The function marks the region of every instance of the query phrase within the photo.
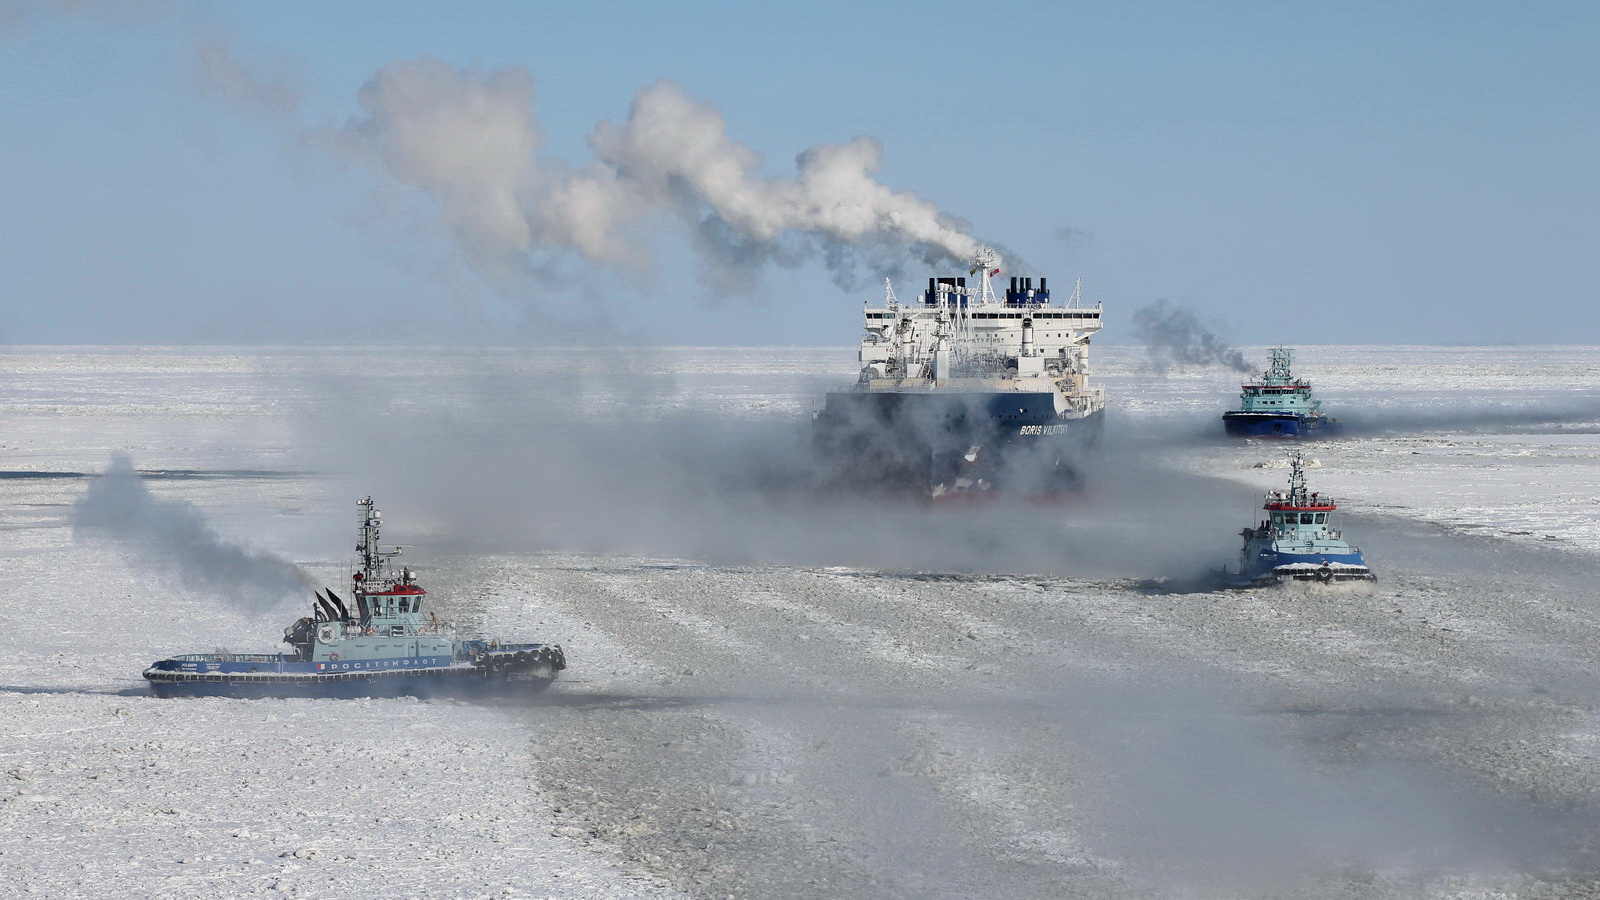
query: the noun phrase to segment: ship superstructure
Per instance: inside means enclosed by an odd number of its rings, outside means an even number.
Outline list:
[[[1255,380],[1241,385],[1240,409],[1225,412],[1222,418],[1226,432],[1233,436],[1286,438],[1332,436],[1341,429],[1340,422],[1321,413],[1321,401],[1312,398],[1310,381],[1292,374],[1293,351],[1288,347],[1271,348],[1269,367]]]
[[[182,655],[153,663],[143,674],[158,696],[209,695],[244,697],[279,696],[424,696],[506,692],[528,693],[544,689],[566,665],[560,645],[460,638],[426,606],[427,595],[408,566],[394,571],[390,562],[403,553],[401,547],[379,548],[381,514],[370,497],[358,502],[357,563],[349,578],[350,604],[331,589],[317,590],[310,615],[285,628],[283,641],[293,649],[291,653],[255,654],[214,653]]]
[[[1375,580],[1360,550],[1345,541],[1341,532],[1332,526],[1332,515],[1338,508],[1333,499],[1307,489],[1302,458],[1297,452],[1289,456],[1291,473],[1288,491],[1272,491],[1267,494],[1263,507],[1267,515],[1256,527],[1243,529],[1240,571],[1235,581],[1241,585],[1258,586],[1290,581],[1311,581],[1325,583]]]
[[[997,294],[992,280],[999,272],[993,252],[983,248],[966,276],[929,277],[926,289],[910,302],[901,302],[887,278],[882,305],[865,305],[859,379],[850,389],[829,393],[816,418],[817,447],[828,470],[849,480],[926,489],[933,496],[999,489],[1023,494],[1052,493],[1070,485],[1076,476],[1070,460],[1073,450],[1095,439],[1104,408],[1104,390],[1090,381],[1089,343],[1101,326],[1101,306],[1085,307],[1076,288],[1067,303],[1054,305],[1046,278],[1012,277],[1008,288]]]

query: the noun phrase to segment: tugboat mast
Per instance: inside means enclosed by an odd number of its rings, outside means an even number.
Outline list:
[[[381,512],[375,508],[371,496],[363,500],[357,501],[359,509],[359,536],[356,550],[360,557],[361,570],[354,579],[358,588],[388,580],[388,561],[402,554],[402,548],[397,546],[388,551],[380,551],[379,546]]]
[[[1304,472],[1302,455],[1298,452],[1293,452],[1288,455],[1291,468],[1289,504],[1295,506],[1306,506],[1310,504],[1310,500]]]

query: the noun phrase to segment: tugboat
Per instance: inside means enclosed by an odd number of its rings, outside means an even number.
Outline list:
[[[566,665],[560,645],[460,639],[425,606],[426,593],[408,566],[392,574],[389,561],[401,554],[401,548],[379,549],[380,513],[370,497],[359,502],[358,565],[351,578],[352,604],[347,605],[332,589],[317,591],[311,614],[287,627],[283,640],[293,652],[268,654],[186,654],[155,662],[143,673],[157,697],[185,696],[272,697],[294,696],[345,697],[525,695],[544,690]]]
[[[1243,384],[1240,398],[1241,408],[1223,413],[1222,419],[1227,435],[1245,437],[1308,438],[1337,435],[1343,427],[1338,421],[1321,413],[1321,401],[1312,398],[1310,381],[1292,375],[1292,349],[1279,347],[1271,349],[1270,365],[1256,381]]]
[[[1232,587],[1259,587],[1291,581],[1306,581],[1324,584],[1375,580],[1360,550],[1344,541],[1340,532],[1330,527],[1331,514],[1338,508],[1331,498],[1307,490],[1301,456],[1294,452],[1289,458],[1291,469],[1289,492],[1273,491],[1268,493],[1263,508],[1269,515],[1257,527],[1243,529],[1240,536],[1244,539],[1239,574],[1224,573]]]
[[[1083,307],[1078,289],[1064,306],[1052,305],[1046,278],[1014,277],[1001,296],[990,281],[1000,271],[995,253],[983,247],[967,272],[977,280],[970,288],[965,277],[929,277],[927,290],[911,303],[902,304],[887,278],[882,306],[866,305],[858,381],[848,389],[830,392],[814,418],[813,445],[825,480],[848,487],[923,494],[934,499],[972,497],[992,492],[1033,497],[1055,496],[1077,487],[1073,455],[1097,440],[1103,418],[1104,389],[1089,382],[1088,346],[1101,327],[1101,306]]]

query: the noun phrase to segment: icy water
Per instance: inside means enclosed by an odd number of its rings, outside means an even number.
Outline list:
[[[1237,556],[1237,534],[1286,474],[1279,445],[1222,441],[1215,417],[1234,400],[1240,375],[1214,369],[1151,373],[1138,350],[1096,348],[1113,409],[1084,494],[1065,504],[942,508],[812,492],[804,427],[823,390],[851,380],[850,349],[466,351],[11,348],[0,359],[0,699],[11,727],[0,738],[0,883],[50,897],[372,896],[377,897],[1589,897],[1600,891],[1600,615],[1592,588],[1600,555],[1600,348],[1301,347],[1296,361],[1349,436],[1307,447],[1312,487],[1340,498],[1343,527],[1381,576],[1377,586],[1336,591],[1208,592],[1196,579]],[[356,498],[373,495],[439,605],[465,630],[562,642],[573,666],[554,690],[526,708],[392,701],[155,701],[137,674],[148,661],[183,650],[266,650],[305,602],[244,585],[281,561],[332,583],[342,577]],[[119,452],[144,474],[145,506],[128,528],[87,524],[84,495]]]

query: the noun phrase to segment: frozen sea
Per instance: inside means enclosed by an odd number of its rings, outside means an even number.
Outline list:
[[[812,493],[804,476],[806,425],[824,390],[852,380],[850,348],[483,349],[14,347],[0,353],[0,699],[0,885],[48,897],[1379,897],[1585,897],[1600,893],[1600,621],[1592,586],[1600,556],[1600,347],[1307,347],[1296,361],[1347,435],[1304,446],[1313,488],[1332,494],[1381,581],[1367,593],[1216,593],[1186,584],[1237,556],[1237,533],[1286,474],[1281,444],[1223,441],[1217,416],[1237,397],[1240,374],[1216,367],[1157,370],[1139,348],[1095,349],[1110,408],[1102,454],[1085,465],[1085,495],[1059,507],[939,509]],[[307,601],[257,584],[263,565],[292,564],[330,585],[342,580],[356,499],[371,494],[443,610],[465,629],[563,643],[572,666],[546,700],[527,708],[416,701],[156,701],[141,684],[144,664],[181,651],[267,650]],[[142,473],[128,522],[95,525],[84,500],[116,458]]]

